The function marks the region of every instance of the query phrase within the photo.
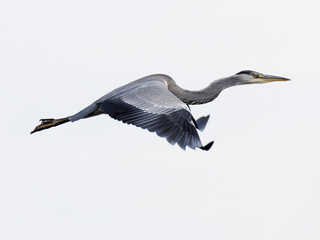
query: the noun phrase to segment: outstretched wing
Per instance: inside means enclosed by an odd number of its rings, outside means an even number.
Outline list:
[[[208,144],[204,148],[200,139],[192,116],[186,104],[184,103],[168,90],[165,81],[152,81],[140,82],[139,86],[135,85],[131,88],[127,88],[123,91],[97,102],[98,107],[112,117],[125,123],[132,124],[142,128],[147,129],[151,132],[155,132],[161,137],[165,137],[169,143],[173,144],[177,143],[183,150],[188,146],[193,149],[197,147],[206,150],[211,147],[212,143]]]

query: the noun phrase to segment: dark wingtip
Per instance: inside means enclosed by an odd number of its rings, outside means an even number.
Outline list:
[[[196,125],[197,129],[200,129],[198,130],[203,131],[205,128],[207,124],[210,117],[210,115],[208,115],[200,118],[196,121]]]
[[[203,146],[199,148],[206,151],[210,150],[210,149],[212,146],[214,142],[215,141],[212,141],[210,142],[204,146]]]

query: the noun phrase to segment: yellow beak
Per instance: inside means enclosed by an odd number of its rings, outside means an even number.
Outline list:
[[[290,81],[290,79],[282,77],[270,75],[263,75],[259,78],[264,82],[268,82],[279,81]]]

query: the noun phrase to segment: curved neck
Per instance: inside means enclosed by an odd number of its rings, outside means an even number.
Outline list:
[[[242,84],[237,77],[238,76],[232,76],[225,78],[219,79],[213,82],[207,87],[201,90],[195,91],[191,91],[182,89],[182,88],[175,84],[172,84],[172,86],[168,85],[169,91],[170,91],[175,95],[182,101],[188,105],[201,104],[207,103],[213,101],[220,93],[220,92],[229,87]]]

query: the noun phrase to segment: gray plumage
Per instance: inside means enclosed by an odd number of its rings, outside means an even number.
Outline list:
[[[217,80],[213,82],[206,88],[199,91],[190,91],[180,88],[171,77],[161,74],[150,75],[132,82],[116,89],[105,95],[93,103],[76,114],[63,119],[42,119],[40,125],[36,127],[32,133],[65,123],[69,121],[73,122],[81,119],[98,115],[105,113],[112,117],[125,123],[131,124],[156,133],[161,137],[165,137],[170,144],[178,144],[183,150],[187,146],[193,149],[197,148],[208,150],[212,146],[213,141],[204,146],[202,144],[199,136],[197,130],[203,131],[210,116],[202,117],[196,121],[193,117],[191,113],[188,105],[208,103],[215,99],[221,91],[228,87],[243,84],[268,82],[273,81],[284,81],[289,79],[280,77],[265,75],[251,71],[243,71],[235,75]]]

